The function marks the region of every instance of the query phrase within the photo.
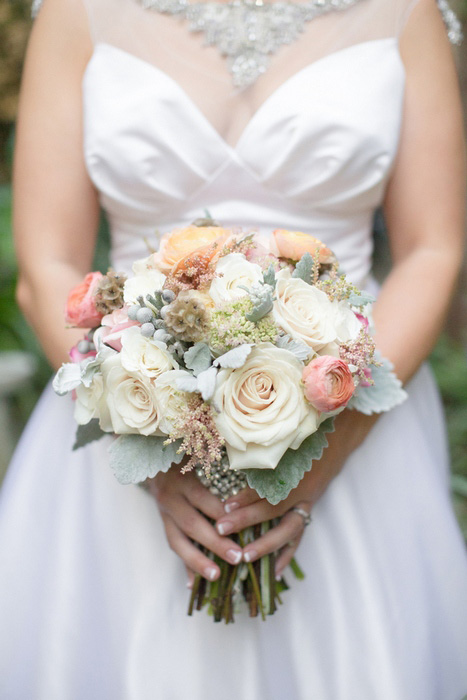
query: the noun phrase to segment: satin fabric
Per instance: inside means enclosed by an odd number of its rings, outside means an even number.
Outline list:
[[[307,577],[300,583],[287,576],[292,589],[283,595],[284,606],[265,623],[241,613],[233,626],[215,625],[205,613],[186,617],[188,595],[183,564],[167,545],[156,503],[138,487],[119,485],[107,467],[107,439],[72,453],[74,427],[71,402],[46,390],[23,437],[2,489],[0,516],[1,587],[0,608],[0,697],[10,700],[217,700],[420,700],[460,700],[467,691],[467,563],[464,546],[450,503],[444,429],[438,396],[425,366],[408,385],[409,401],[383,416],[313,509],[313,522],[306,532],[297,555]],[[367,285],[372,248],[371,225],[374,208],[381,203],[397,151],[402,115],[405,77],[395,38],[361,43],[328,56],[300,71],[277,90],[251,119],[235,148],[226,144],[176,82],[154,66],[110,44],[98,43],[83,80],[85,158],[111,223],[113,262],[117,269],[129,269],[133,260],[146,254],[145,240],[198,217],[205,207],[225,225],[238,224],[266,231],[276,227],[303,230],[318,236],[333,249],[353,282]]]

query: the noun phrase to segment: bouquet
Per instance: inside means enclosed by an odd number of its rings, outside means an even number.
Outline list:
[[[264,241],[253,233],[225,229],[209,218],[163,235],[159,250],[133,264],[133,276],[92,271],[69,295],[65,320],[72,326],[87,329],[85,336],[70,352],[71,362],[61,366],[54,379],[54,390],[61,395],[72,392],[78,428],[74,450],[111,432],[115,437],[109,448],[110,467],[121,484],[139,484],[176,464],[184,472],[194,470],[207,488],[224,500],[248,485],[274,505],[287,497],[327,446],[325,434],[333,429],[333,417],[347,407],[369,414],[388,410],[405,399],[405,394],[388,361],[378,356],[371,331],[371,296],[346,280],[333,253],[321,241],[305,233],[276,230]],[[285,579],[275,580],[273,553],[254,563],[229,564],[203,549],[221,567],[220,579],[211,582],[196,576],[188,613],[207,605],[215,621],[233,622],[234,612],[246,604],[251,616],[273,614],[287,585]],[[236,534],[241,547],[274,526],[274,520]],[[294,559],[290,567],[298,578],[304,576]]]

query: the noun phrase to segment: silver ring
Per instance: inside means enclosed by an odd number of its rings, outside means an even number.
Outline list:
[[[293,507],[290,511],[295,512],[300,515],[303,519],[304,523],[304,527],[308,526],[312,521],[312,517],[311,517],[310,513],[299,507]]]

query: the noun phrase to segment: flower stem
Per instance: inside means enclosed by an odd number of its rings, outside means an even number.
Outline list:
[[[261,615],[263,621],[267,620],[266,619],[262,603],[260,590],[254,567],[252,563],[247,563],[247,565],[255,595]],[[242,548],[246,547],[243,535],[243,532],[238,533],[239,542]]]

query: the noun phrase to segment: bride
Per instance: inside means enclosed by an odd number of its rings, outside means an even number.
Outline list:
[[[449,43],[435,0],[312,0],[281,5],[166,0],[44,0],[31,35],[22,84],[14,172],[14,225],[20,270],[18,300],[54,367],[61,365],[80,333],[64,329],[63,308],[68,293],[91,267],[100,206],[104,207],[111,226],[113,266],[123,271],[146,252],[146,241],[199,217],[205,207],[225,226],[237,224],[267,232],[279,227],[313,233],[332,248],[355,285],[376,289],[370,275],[372,215],[383,204],[394,264],[375,305],[376,342],[407,387],[409,401],[378,420],[344,411],[324,455],[287,499],[275,508],[247,490],[223,505],[188,475],[181,477],[176,468],[148,483],[148,490],[118,484],[108,468],[105,439],[73,453],[73,407],[47,388],[26,430],[3,486],[0,514],[0,697],[10,700],[213,700],[460,700],[467,691],[467,560],[449,497],[444,431],[438,398],[424,362],[442,326],[462,258],[464,154],[460,100]],[[284,595],[284,606],[264,624],[241,613],[230,627],[215,625],[206,614],[186,617],[187,590],[195,572],[214,580],[220,570],[194,546],[198,541],[229,561],[252,560],[279,548],[278,575],[296,552],[307,577]],[[228,535],[274,516],[281,516],[280,525],[242,550]],[[304,536],[306,520],[294,507],[313,515]]]

